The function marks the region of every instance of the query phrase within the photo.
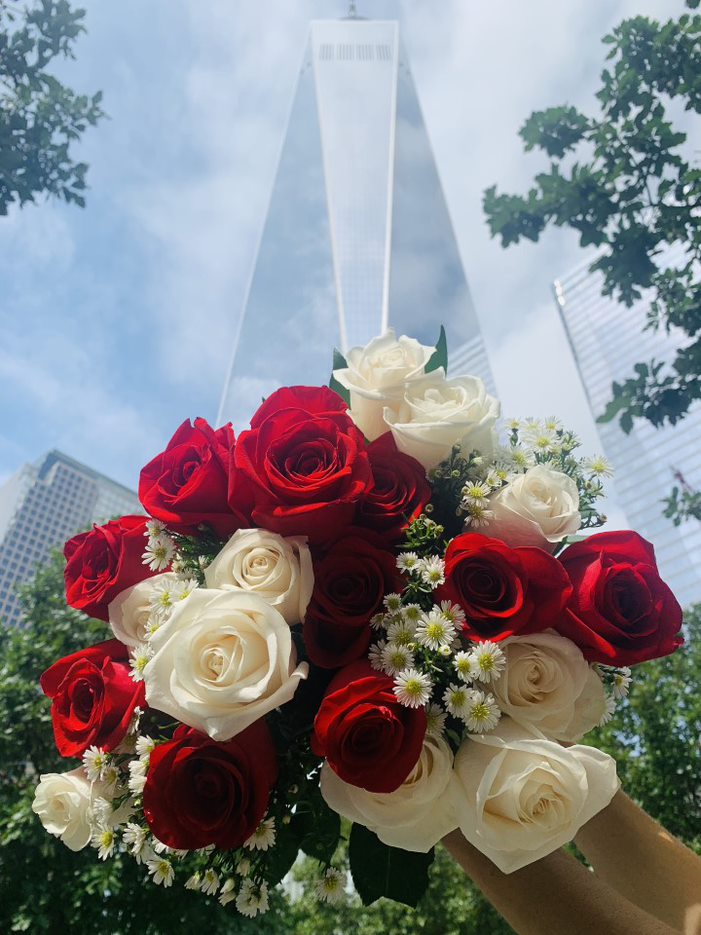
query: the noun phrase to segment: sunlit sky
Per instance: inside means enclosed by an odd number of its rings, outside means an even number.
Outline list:
[[[73,87],[89,92],[102,89],[109,118],[87,134],[75,153],[90,164],[88,202],[85,210],[46,201],[0,218],[0,481],[53,446],[134,488],[140,467],[159,449],[185,417],[201,415],[214,420],[268,198],[310,18],[344,15],[345,3],[316,0],[123,0],[119,4],[85,0],[87,33],[77,44],[77,60],[61,67],[61,74]],[[481,191],[494,182],[506,191],[523,191],[544,162],[537,154],[524,155],[516,132],[531,110],[565,102],[591,109],[604,54],[599,38],[626,14],[645,13],[663,18],[678,13],[682,3],[666,0],[537,0],[488,4],[474,0],[358,0],[361,15],[398,18],[505,414],[558,414],[583,436],[588,451],[597,449],[596,433],[551,296],[551,281],[586,259],[570,232],[552,231],[538,243],[503,249],[489,237],[481,208]]]

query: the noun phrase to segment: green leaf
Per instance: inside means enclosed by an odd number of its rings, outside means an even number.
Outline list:
[[[334,348],[333,355],[333,364],[332,373],[329,379],[329,388],[336,393],[350,406],[350,395],[349,390],[338,382],[335,377],[333,371],[346,368],[347,362],[343,354],[338,349]]]
[[[281,882],[294,863],[299,851],[299,847],[297,835],[293,828],[292,824],[287,825],[281,824],[277,827],[275,845],[270,851],[265,865],[267,882],[273,887]]]
[[[341,830],[340,816],[326,805],[317,787],[318,795],[308,802],[300,803],[293,819],[293,826],[301,850],[310,857],[314,858],[327,865],[331,862],[339,841]]]
[[[364,905],[370,905],[382,896],[415,907],[428,886],[428,871],[434,857],[433,849],[427,855],[390,847],[380,842],[376,835],[362,825],[354,824],[351,831],[349,846],[349,861],[354,884]]]
[[[442,367],[447,373],[448,362],[447,341],[444,326],[441,327],[439,338],[435,347],[435,351],[426,365],[425,372],[428,373]]]

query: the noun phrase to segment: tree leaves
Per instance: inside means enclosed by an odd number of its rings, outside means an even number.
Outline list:
[[[419,854],[390,847],[380,842],[376,835],[363,826],[354,824],[351,831],[349,846],[350,866],[354,884],[365,906],[385,896],[414,908],[428,886],[428,870],[433,860],[433,849],[427,854]]]
[[[332,373],[329,379],[329,388],[343,398],[347,405],[350,406],[350,394],[347,388],[341,385],[335,377],[333,371],[347,368],[347,362],[344,356],[338,349],[334,348],[333,355],[333,360]]]

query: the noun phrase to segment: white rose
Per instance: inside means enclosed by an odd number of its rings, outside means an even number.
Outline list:
[[[115,637],[128,646],[136,647],[148,641],[149,637],[147,627],[152,610],[151,599],[158,589],[171,582],[174,587],[180,582],[178,576],[170,571],[146,579],[120,592],[110,603],[108,607],[109,622]]]
[[[454,445],[460,445],[466,453],[476,449],[488,458],[492,455],[495,445],[495,423],[500,414],[500,403],[487,393],[483,381],[477,377],[465,376],[446,379],[444,369],[440,368],[406,385],[401,404],[397,409],[385,408],[384,416],[399,450],[414,457],[428,470],[446,458]]]
[[[284,538],[277,534],[260,529],[242,529],[235,533],[206,569],[205,576],[207,588],[229,589],[254,593],[278,610],[290,626],[302,622],[312,593],[314,583],[313,568],[310,552],[303,537]]]
[[[575,481],[563,472],[555,470],[543,464],[539,464],[516,476],[489,499],[489,508],[495,515],[489,522],[488,533],[501,539],[511,546],[536,546],[549,551],[564,538],[577,532],[581,525],[578,490]]]
[[[32,805],[32,809],[39,817],[46,831],[62,840],[70,850],[79,851],[89,843],[92,832],[91,824],[92,804],[91,785],[85,776],[84,769],[80,767],[69,772],[43,774],[37,787]]]
[[[334,370],[334,378],[350,392],[350,416],[370,442],[387,431],[383,413],[385,407],[400,402],[405,384],[422,375],[435,349],[422,345],[413,338],[401,336],[397,339],[393,330],[389,328],[382,336],[375,338],[365,347],[354,347],[346,354],[347,368]]]
[[[345,782],[325,763],[321,770],[320,785],[322,795],[328,806],[341,815],[370,829],[387,845],[412,851],[425,853],[458,825],[455,803],[457,790],[452,788],[457,781],[453,769],[453,755],[447,743],[439,736],[427,735],[417,764],[402,785],[392,793],[373,793]]]
[[[255,594],[225,590],[198,589],[174,609],[170,617],[150,639],[154,654],[144,669],[147,702],[151,706],[207,734],[216,741],[226,741],[271,710],[291,700],[301,679],[307,676],[308,664],[296,665],[296,654],[289,627],[280,613]]]
[[[611,801],[619,786],[614,759],[593,747],[577,745],[565,748],[535,732],[528,732],[508,718],[504,718],[493,732],[481,735],[470,735],[463,743],[455,758],[455,770],[461,786],[457,803],[460,830],[468,841],[484,854],[504,873],[511,873],[551,853],[573,839],[580,828]]]
[[[578,647],[570,640],[551,631],[524,636],[515,636],[502,641],[499,645],[506,658],[506,667],[492,689],[503,713],[525,727],[534,726],[550,739],[572,742],[578,740],[588,731],[598,724],[606,710],[606,694],[602,681],[589,665]]]

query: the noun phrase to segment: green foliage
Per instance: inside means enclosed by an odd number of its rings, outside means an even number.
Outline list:
[[[83,29],[84,10],[73,10],[67,0],[40,0],[23,9],[16,0],[0,0],[0,215],[6,215],[10,204],[17,202],[21,207],[43,193],[83,206],[87,164],[73,160],[71,149],[89,125],[94,126],[104,114],[100,106],[101,92],[89,96],[78,94],[60,82],[48,69],[54,58],[74,58],[73,46]]]
[[[641,320],[641,328],[680,328],[686,337],[673,361],[639,363],[632,377],[612,387],[613,398],[600,421],[618,417],[624,430],[629,432],[635,418],[646,419],[656,426],[680,421],[701,393],[701,285],[697,271],[701,256],[701,228],[697,222],[701,198],[701,170],[683,157],[679,149],[688,137],[667,116],[670,102],[697,116],[701,110],[701,15],[687,13],[663,23],[641,16],[626,19],[602,40],[609,48],[597,95],[600,111],[590,117],[567,105],[532,113],[520,131],[525,150],[540,149],[550,160],[549,168],[535,176],[535,184],[525,196],[498,193],[495,185],[485,191],[483,203],[492,235],[500,237],[504,247],[524,239],[536,241],[548,225],[568,227],[578,232],[581,245],[600,248],[590,270],[603,274],[602,292],[629,306],[644,296],[650,303],[646,322]],[[697,8],[695,0],[686,6]]]
[[[428,882],[428,870],[434,858],[433,850],[426,854],[413,853],[383,844],[376,835],[362,825],[354,824],[350,836],[348,854],[353,881],[364,905],[370,905],[380,898],[386,897],[414,908],[426,889]]]
[[[441,325],[439,337],[435,347],[435,351],[427,363],[424,371],[428,373],[440,368],[447,372],[448,364],[448,357],[447,340],[444,325]]]
[[[63,592],[63,558],[57,553],[51,563],[37,574],[35,582],[25,589],[23,601],[26,620],[24,629],[0,629],[0,931],[41,933],[101,931],[113,935],[158,935],[182,927],[188,932],[203,924],[223,933],[280,933],[275,918],[285,903],[280,893],[273,894],[271,915],[249,922],[232,908],[222,909],[215,899],[177,887],[168,889],[145,883],[145,868],[126,855],[101,863],[92,847],[75,854],[46,832],[30,808],[40,773],[68,771],[78,765],[76,760],[63,760],[55,751],[50,716],[50,702],[41,694],[38,683],[41,672],[62,656],[111,636],[106,626],[66,607]]]

